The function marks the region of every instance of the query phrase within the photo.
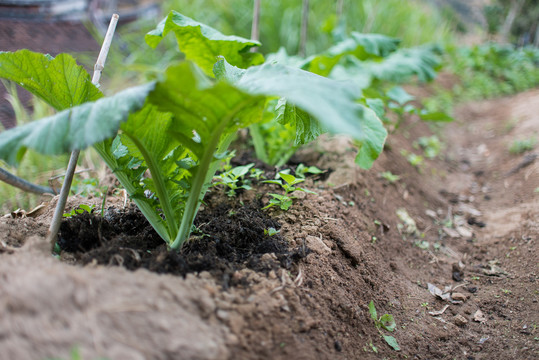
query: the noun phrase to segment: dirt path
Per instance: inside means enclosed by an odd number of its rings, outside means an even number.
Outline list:
[[[469,104],[458,108],[457,122],[448,126],[441,137],[448,147],[441,158],[427,161],[418,169],[410,165],[400,153],[404,150],[419,152],[411,145],[418,137],[431,134],[424,123],[408,122],[401,133],[391,136],[386,150],[370,172],[360,171],[353,163],[354,154],[346,139],[337,138],[325,141],[299,156],[302,162],[331,170],[326,178],[306,182],[318,195],[302,195],[288,212],[272,211],[268,212],[281,226],[279,235],[296,251],[309,248],[311,254],[280,266],[274,253],[259,256],[256,262],[268,265],[263,273],[248,267],[230,267],[232,272],[199,271],[184,277],[139,270],[133,272],[114,266],[142,256],[127,245],[110,252],[109,266],[98,265],[96,260],[83,267],[56,260],[47,255],[42,243],[52,209],[34,218],[0,218],[0,358],[23,359],[69,358],[70,349],[77,347],[85,360],[103,356],[112,359],[443,359],[531,359],[539,357],[538,251],[539,217],[539,161],[528,153],[512,156],[507,149],[512,142],[539,133],[539,89],[508,98]],[[377,329],[367,306],[373,300],[380,316],[387,313],[395,317],[396,331]],[[223,197],[217,211],[235,216],[240,203]],[[391,184],[378,175],[385,170],[401,176],[401,180]],[[442,291],[449,285],[452,290],[438,298],[429,291],[429,282]],[[402,350],[394,351],[381,336],[394,336]],[[101,199],[73,199],[72,204],[93,202],[99,206]],[[216,194],[208,203],[208,210],[221,199]],[[259,186],[257,191],[276,191],[268,185]],[[254,196],[246,194],[242,200],[247,204]],[[115,208],[122,209],[122,199],[117,200]],[[160,259],[171,267],[171,258]],[[430,313],[446,309],[437,316]]]

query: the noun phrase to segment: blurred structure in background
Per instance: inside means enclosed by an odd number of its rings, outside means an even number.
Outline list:
[[[98,38],[104,36],[108,24],[113,13],[120,13],[120,24],[135,20],[141,17],[157,17],[161,11],[155,1],[145,0],[0,0],[0,51],[15,51],[21,49],[27,49],[38,52],[48,53],[54,56],[62,52],[74,53],[87,52],[95,52],[97,56],[100,46]],[[0,84],[0,124],[7,129],[16,125],[15,113],[11,104],[7,99],[9,95],[4,86]],[[31,98],[30,94],[20,88],[18,92],[21,103],[26,107]]]

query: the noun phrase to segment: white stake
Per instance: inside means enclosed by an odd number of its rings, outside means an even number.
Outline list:
[[[80,152],[80,150],[73,150],[71,154],[64,181],[49,229],[46,240],[51,244],[51,250],[53,250],[57,239],[57,235],[61,222],[70,190],[76,166]],[[98,88],[101,75],[110,47],[119,17],[117,14],[114,14],[111,19],[103,44],[96,63],[94,67],[92,82]]]

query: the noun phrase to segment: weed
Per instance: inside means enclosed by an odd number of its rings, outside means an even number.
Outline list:
[[[77,207],[72,209],[70,212],[66,213],[63,214],[63,217],[68,218],[70,218],[78,214],[82,214],[86,212],[86,213],[90,214],[94,211],[95,205],[88,205],[82,204]]]
[[[264,229],[264,234],[271,237],[279,233],[281,231],[279,230],[274,229],[276,228],[271,227],[267,229]]]
[[[392,172],[390,171],[386,171],[379,174],[379,175],[387,181],[392,184],[395,183],[401,179],[399,175],[392,174]]]
[[[250,190],[251,188],[248,181],[244,180],[244,176],[249,173],[251,169],[255,164],[253,163],[247,165],[235,167],[227,171],[223,172],[218,175],[214,177],[213,186],[222,185],[229,189],[226,192],[229,197],[234,197],[239,189]]]
[[[281,171],[276,176],[277,179],[273,180],[267,180],[263,182],[266,183],[278,185],[285,191],[285,195],[270,193],[268,194],[272,197],[267,205],[262,209],[266,209],[277,205],[283,210],[288,210],[292,204],[295,197],[288,195],[295,191],[300,191],[312,194],[317,194],[309,190],[300,187],[294,186],[306,180],[305,179],[297,178],[294,176]]]
[[[530,150],[533,150],[537,143],[537,138],[535,137],[530,137],[526,139],[517,140],[513,141],[513,142],[509,148],[509,152],[514,155],[522,154],[523,153]]]
[[[419,148],[419,147],[423,149],[424,153],[427,158],[432,159],[436,158],[439,154],[442,148],[442,143],[436,135],[433,135],[429,137],[420,137],[417,141],[413,143],[414,147]]]
[[[410,164],[415,167],[421,167],[424,163],[424,158],[421,156],[403,149],[402,151],[401,149],[401,155],[405,157]]]
[[[368,306],[371,318],[374,322],[377,329],[380,333],[388,345],[392,347],[395,350],[399,352],[400,348],[396,340],[393,336],[385,335],[382,333],[381,329],[384,329],[390,332],[394,331],[396,327],[396,324],[393,316],[389,314],[385,314],[379,317],[378,317],[376,308],[372,299]]]

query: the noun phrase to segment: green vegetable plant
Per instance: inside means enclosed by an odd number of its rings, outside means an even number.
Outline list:
[[[320,169],[315,166],[305,166],[305,165],[301,163],[296,167],[295,171],[295,175],[296,177],[304,179],[308,174],[313,175],[318,175],[324,173],[324,171]]]
[[[68,218],[70,218],[78,214],[82,214],[86,212],[86,213],[90,214],[94,211],[95,205],[88,205],[82,204],[75,208],[74,208],[69,212],[63,214],[63,217]]]
[[[400,351],[400,347],[398,343],[394,337],[389,335],[385,335],[381,330],[382,329],[392,332],[396,329],[396,324],[393,316],[389,314],[385,314],[379,317],[373,301],[371,301],[368,306],[371,318],[374,322],[377,329],[388,345],[392,347],[395,351]]]
[[[529,138],[517,140],[514,140],[509,148],[509,152],[512,154],[516,155],[521,154],[527,151],[532,150],[533,150],[537,143],[538,142],[536,137],[529,137]]]
[[[453,119],[445,113],[417,107],[409,103],[415,99],[401,87],[393,85],[409,81],[414,77],[423,82],[433,80],[441,64],[440,55],[442,50],[436,46],[427,46],[405,49],[398,49],[400,40],[377,34],[364,34],[353,32],[350,35],[323,52],[304,59],[297,56],[289,56],[283,48],[276,53],[268,55],[268,62],[284,64],[302,69],[340,81],[352,81],[359,90],[359,102],[374,110],[378,117],[387,122],[388,119],[384,116],[386,106],[399,116],[394,128],[398,128],[407,113],[419,116],[422,120],[432,122],[449,122]],[[250,131],[257,156],[260,160],[278,167],[284,165],[299,147],[315,139],[324,131],[324,127],[307,114],[288,106],[286,99],[277,99],[267,104],[267,109],[264,113],[264,121],[250,126]],[[286,120],[291,115],[298,121]]]
[[[400,180],[400,176],[398,175],[393,174],[391,171],[384,171],[386,172],[381,172],[379,175],[384,179],[390,183],[393,184]]]
[[[268,180],[264,181],[265,183],[274,184],[279,186],[285,191],[285,195],[281,194],[269,193],[272,198],[270,199],[268,204],[262,209],[266,209],[275,206],[279,206],[283,210],[288,210],[293,203],[293,201],[296,197],[289,195],[295,191],[299,191],[308,193],[313,194],[317,194],[305,188],[294,186],[305,181],[305,178],[299,178],[282,171],[277,174],[277,179],[273,180]]]
[[[0,158],[12,164],[18,163],[28,147],[45,154],[56,154],[93,146],[120,181],[150,223],[171,249],[178,250],[188,240],[197,211],[222,159],[226,157],[228,147],[238,130],[260,122],[267,103],[275,99],[286,100],[285,122],[296,123],[296,137],[309,140],[313,129],[347,134],[353,138],[359,150],[356,162],[364,168],[369,168],[382,150],[387,133],[375,112],[357,101],[360,92],[354,84],[335,81],[303,70],[272,63],[263,63],[262,55],[248,51],[259,43],[234,36],[227,36],[210,27],[172,11],[145,39],[154,48],[167,33],[174,33],[180,49],[188,61],[173,62],[155,81],[128,88],[107,98],[92,84],[86,71],[68,55],[63,54],[53,57],[24,50],[0,53],[0,77],[14,81],[58,110],[55,115],[0,133]],[[283,184],[292,189],[298,182],[291,174]]]
[[[424,160],[423,156],[408,151],[404,149],[401,150],[401,155],[405,157],[410,164],[415,167],[419,168],[424,164]]]
[[[279,230],[274,229],[276,228],[270,227],[266,229],[264,229],[264,234],[271,237],[272,236],[276,235],[281,231]]]
[[[428,137],[420,137],[417,141],[413,143],[414,148],[421,148],[424,152],[425,156],[430,159],[434,159],[439,155],[442,148],[442,144],[440,140],[436,135],[433,135]]]
[[[222,172],[218,175],[214,177],[213,186],[221,185],[229,189],[226,192],[229,197],[234,197],[239,189],[250,190],[251,188],[248,182],[244,178],[250,171],[254,165],[253,163],[247,165],[235,167],[227,171]]]

